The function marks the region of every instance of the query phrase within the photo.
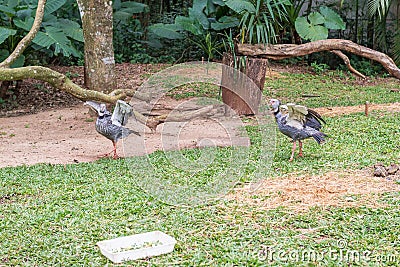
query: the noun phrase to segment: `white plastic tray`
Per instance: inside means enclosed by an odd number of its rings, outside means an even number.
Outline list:
[[[120,263],[124,261],[130,260],[134,260],[142,258],[150,257],[172,252],[177,241],[172,237],[160,231],[155,231],[139,234],[108,240],[101,241],[97,243],[100,249],[102,254],[115,263]]]

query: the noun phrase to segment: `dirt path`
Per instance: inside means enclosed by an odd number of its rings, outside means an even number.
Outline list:
[[[354,113],[365,112],[365,105],[356,105],[358,106],[336,107],[330,107],[316,108],[315,111],[316,111],[321,114],[321,115],[330,117],[331,116],[337,116]],[[381,104],[369,104],[368,107],[368,111],[379,110],[393,112],[400,112],[400,102],[395,102],[397,103]]]
[[[96,161],[102,155],[112,150],[112,143],[96,132],[94,127],[95,119],[89,113],[89,109],[81,104],[68,108],[63,108],[27,115],[12,117],[0,118],[0,167],[24,165],[30,165],[38,163],[68,164],[72,163]],[[203,146],[249,145],[249,139],[236,136],[235,129],[239,126],[237,121],[226,121],[222,122],[223,118],[216,120],[209,119],[193,120],[187,123],[166,123],[157,129],[156,133],[145,133],[140,137],[130,136],[123,146],[123,142],[118,142],[118,153],[124,156],[124,151],[128,149],[128,141],[133,150],[128,152],[128,156],[137,155],[143,155],[158,150],[169,150]]]

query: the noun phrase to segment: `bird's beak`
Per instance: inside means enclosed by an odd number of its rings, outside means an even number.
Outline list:
[[[99,111],[96,105],[95,104],[95,103],[88,101],[87,101],[82,105],[87,106],[88,106],[89,110],[91,110],[96,113],[99,113]]]

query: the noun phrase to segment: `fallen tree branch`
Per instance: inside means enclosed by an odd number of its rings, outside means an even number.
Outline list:
[[[195,110],[183,112],[175,111],[175,110],[168,114],[157,116],[157,120],[158,119],[164,122],[166,121],[171,122],[171,121],[176,122],[181,122],[189,120],[194,118],[201,117],[205,116],[206,115],[214,109],[214,105],[211,105]]]
[[[127,96],[123,93],[113,96],[96,91],[92,90],[88,90],[81,87],[73,83],[69,78],[62,74],[49,68],[38,66],[27,66],[29,67],[13,68],[14,69],[6,68],[0,68],[0,81],[8,81],[21,80],[25,79],[30,78],[47,82],[51,85],[58,89],[66,92],[74,96],[83,101],[92,100],[115,104],[118,99],[122,99]]]
[[[338,50],[332,50],[331,52],[335,54],[341,58],[344,62],[348,69],[356,75],[364,79],[367,77],[361,73],[354,68],[351,64],[349,58],[342,52]]]
[[[195,110],[191,110],[181,111],[174,110],[165,114],[154,116],[145,116],[135,110],[134,113],[136,120],[150,128],[153,133],[159,124],[166,122],[184,122],[196,118],[204,118],[211,117],[222,111],[221,110],[221,105],[209,105]],[[224,113],[224,110],[221,112]]]
[[[266,45],[260,44],[256,45],[244,44],[237,44],[237,54],[258,57],[266,58],[274,60],[280,60],[293,57],[304,56],[312,53],[326,51],[340,50],[352,53],[356,55],[370,59],[380,63],[390,74],[400,80],[400,70],[391,58],[385,54],[377,51],[357,44],[349,40],[337,39],[328,39],[326,40],[321,40],[299,45],[288,44],[270,45]]]

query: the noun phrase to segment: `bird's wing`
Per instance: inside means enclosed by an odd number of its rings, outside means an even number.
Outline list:
[[[113,124],[119,126],[126,125],[127,122],[129,117],[133,115],[133,110],[131,106],[127,103],[121,100],[118,100],[114,109],[111,119]]]
[[[301,105],[297,105],[293,103],[289,103],[285,105],[287,106],[289,115],[288,120],[292,120],[297,121],[302,124],[304,124],[306,120],[306,115],[308,114],[308,110],[307,107]]]
[[[309,109],[308,110],[308,115],[312,116],[313,117],[320,122],[326,123],[325,121],[319,113],[313,110]]]
[[[282,113],[287,113],[288,111],[288,106],[286,105],[280,105],[279,108]]]

